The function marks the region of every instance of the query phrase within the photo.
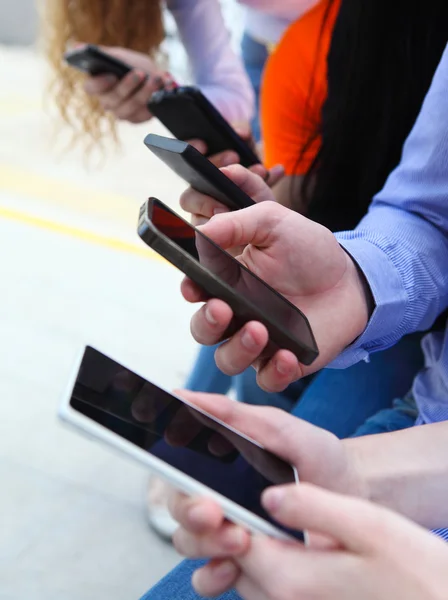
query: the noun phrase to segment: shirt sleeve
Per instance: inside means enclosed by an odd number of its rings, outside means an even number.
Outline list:
[[[192,70],[195,82],[204,94],[230,123],[249,122],[253,115],[255,103],[253,90],[241,59],[233,50],[231,44],[231,38],[225,24],[220,5],[219,0],[167,0],[166,4],[173,16],[177,26],[181,40],[186,50]]]
[[[343,368],[368,357],[369,353],[389,347],[407,333],[428,329],[440,313],[448,307],[448,50],[447,46],[415,125],[404,146],[401,162],[388,179],[383,190],[376,196],[367,215],[354,231],[337,234],[339,242],[358,264],[368,280],[375,300],[376,308],[363,335],[330,366]]]

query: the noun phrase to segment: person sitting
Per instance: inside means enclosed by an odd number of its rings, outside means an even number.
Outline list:
[[[321,354],[312,366],[301,365],[290,351],[279,350],[268,361],[260,359],[269,337],[263,324],[250,321],[219,348],[216,358],[224,372],[242,371],[253,363],[260,386],[280,391],[291,382],[331,363],[342,368],[392,344],[409,332],[427,329],[448,306],[448,113],[445,108],[448,89],[448,45],[420,113],[405,146],[401,161],[375,199],[370,210],[355,230],[333,235],[328,229],[271,201],[247,209],[214,217],[201,230],[224,248],[244,247],[240,259],[308,316]],[[175,537],[176,546],[190,558],[206,557],[215,559],[209,564],[185,562],[146,595],[147,600],[162,600],[180,592],[184,600],[199,597],[189,584],[192,571],[202,569],[192,580],[200,593],[232,600],[262,597],[289,600],[303,594],[334,600],[350,597],[367,597],[377,600],[399,597],[433,600],[446,596],[446,546],[400,518],[349,500],[340,502],[337,497],[300,488],[296,490],[271,489],[264,498],[266,508],[280,521],[324,536],[311,539],[311,548],[250,536],[238,526],[226,524],[219,508],[213,501],[177,495],[171,509],[183,527]],[[340,493],[357,496],[391,508],[448,541],[448,404],[445,391],[448,386],[447,327],[424,337],[426,367],[417,375],[413,388],[420,415],[415,426],[402,431],[339,441],[334,435],[273,408],[247,406],[220,396],[183,391],[184,398],[255,440],[297,467],[300,480]],[[209,299],[192,319],[193,337],[214,345],[228,328],[233,311],[221,300]],[[188,279],[182,283],[182,293],[189,302],[204,301],[203,292]],[[261,192],[265,184],[247,171],[245,180]],[[237,181],[243,168],[232,167],[226,173]],[[330,542],[331,551],[326,553],[314,544]],[[252,340],[250,351],[242,342],[243,333]],[[322,519],[313,520],[312,502]],[[311,566],[316,558],[321,566],[314,571]],[[332,512],[327,501],[335,501]],[[331,568],[324,577],[322,567]],[[310,570],[299,567],[310,564]]]

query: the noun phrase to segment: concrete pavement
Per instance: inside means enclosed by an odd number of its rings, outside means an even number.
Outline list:
[[[134,233],[138,208],[148,195],[155,195],[177,209],[177,199],[184,185],[145,149],[141,141],[148,131],[162,132],[157,124],[121,127],[123,146],[120,154],[110,153],[102,170],[84,169],[80,150],[63,155],[50,143],[50,117],[42,110],[43,68],[34,51],[0,48],[0,81],[8,83],[0,87],[0,392],[2,412],[0,422],[0,600],[126,600],[136,599],[179,560],[175,552],[148,531],[143,511],[147,471],[111,451],[60,426],[55,415],[73,361],[80,346],[88,342],[102,348],[168,388],[181,385],[197,350],[189,334],[189,318],[193,310],[179,295],[180,274],[145,247]]]

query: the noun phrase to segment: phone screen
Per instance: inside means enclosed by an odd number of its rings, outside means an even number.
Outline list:
[[[208,270],[241,294],[275,322],[303,345],[317,354],[317,347],[309,323],[301,311],[246,268],[237,260],[177,215],[154,197],[149,204],[149,217],[155,227],[164,235],[179,246]]]
[[[73,409],[186,474],[303,542],[303,533],[286,529],[274,521],[264,510],[261,504],[261,494],[269,486],[295,482],[295,474],[291,465],[225,426],[190,406],[129,370],[93,348],[88,347],[85,351],[69,404]]]

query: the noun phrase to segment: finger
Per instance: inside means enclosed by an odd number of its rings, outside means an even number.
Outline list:
[[[240,161],[240,157],[235,151],[227,150],[226,151],[213,155],[208,156],[208,158],[216,167],[221,168],[226,167],[232,165],[237,165]]]
[[[181,292],[185,300],[191,303],[204,302],[208,299],[208,296],[204,290],[189,278],[185,277],[181,283]]]
[[[130,120],[135,115],[143,110],[146,112],[146,121],[151,117],[151,115],[147,108],[147,104],[153,93],[155,91],[154,84],[150,76],[146,75],[142,72],[137,72],[143,82],[141,86],[121,105],[116,109],[116,116],[121,119],[125,119]]]
[[[292,416],[282,410],[269,407],[257,407],[235,402],[225,396],[182,390],[182,397],[194,405],[252,439],[257,440],[260,444],[286,461],[296,466],[301,477],[304,481],[309,477],[316,479],[315,471],[322,468],[319,447],[323,447],[327,453],[339,450],[339,441],[329,433],[306,422]],[[311,458],[306,449],[312,446],[315,450],[316,456]]]
[[[275,185],[283,178],[285,174],[285,170],[283,166],[284,165],[278,164],[280,165],[276,165],[270,169],[268,173],[268,177],[266,181],[267,184],[271,187]]]
[[[186,558],[222,558],[230,556],[238,556],[247,550],[250,544],[250,535],[242,527],[226,522],[220,528],[209,533],[205,533],[201,535],[194,534],[183,528],[179,528],[174,535],[173,542],[176,550]]]
[[[302,484],[298,486],[280,486],[268,489],[263,495],[262,500],[264,506],[276,520],[289,527],[296,529],[308,529],[332,537],[347,549],[355,553],[366,553],[376,546],[379,540],[382,544],[386,539],[391,545],[391,537],[400,532],[404,523],[406,528],[415,527],[397,515],[387,510],[362,500],[337,494],[308,484]]]
[[[260,202],[274,199],[273,195],[270,189],[266,184],[264,180],[265,174],[267,171],[262,165],[258,165],[257,167],[260,172],[260,175],[240,165],[233,165],[221,169],[224,174],[228,177],[239,187],[256,202]],[[256,166],[251,169],[255,170]]]
[[[267,346],[269,338],[266,327],[260,323],[252,321],[245,324],[232,338],[220,345],[215,354],[215,360],[217,365],[225,374],[233,376],[242,372],[251,366]]]
[[[239,578],[240,572],[239,567],[231,560],[227,559],[217,559],[211,561],[203,567],[195,571],[192,578],[192,585],[196,592],[202,597],[212,598],[220,596],[233,587]]]
[[[291,214],[289,210],[273,201],[267,201],[255,200],[261,204],[229,213],[216,215],[200,228],[201,233],[212,239],[218,245],[225,249],[252,244],[260,248],[269,247],[272,243],[272,239],[275,234],[277,225]]]
[[[145,76],[140,72],[132,71],[117,83],[111,91],[104,94],[99,95],[99,99],[104,109],[112,111],[116,109],[139,88],[143,81]]]
[[[188,188],[181,196],[179,201],[182,209],[187,212],[196,215],[200,215],[209,219],[216,214],[218,214],[225,212],[229,212],[229,209],[220,202],[207,195],[203,194],[192,188]]]
[[[168,504],[170,512],[175,520],[183,527],[192,533],[201,534],[208,532],[216,531],[223,526],[224,520],[223,512],[217,503],[207,498],[192,498],[181,493],[177,492],[169,496]]]
[[[146,106],[144,106],[137,110],[136,112],[129,116],[128,121],[135,124],[141,123],[150,120],[153,116]]]
[[[262,389],[268,392],[281,392],[289,385],[303,376],[302,368],[296,356],[288,350],[283,349],[276,352],[272,358],[264,363],[263,367],[259,368],[257,374],[257,383]]]
[[[95,96],[104,94],[108,92],[118,83],[118,79],[113,75],[108,74],[104,75],[93,76],[89,77],[85,80],[84,87],[85,92],[89,95]]]
[[[197,215],[192,215],[191,220],[191,224],[195,227],[199,227],[202,225],[203,225],[208,222],[209,218],[204,217]]]
[[[231,323],[233,316],[232,311],[228,305],[222,301],[217,299],[212,299],[205,304],[200,310],[193,315],[190,326],[191,333],[197,342],[204,345],[213,345],[217,343],[223,338]]]
[[[189,139],[191,140],[187,140],[187,142],[202,154],[205,155],[207,152],[207,147],[206,143],[202,140],[198,139]]]
[[[285,173],[283,165],[276,165],[269,170],[261,164],[252,165],[249,169],[251,172],[261,177],[269,187],[273,187],[277,182],[283,178]]]

